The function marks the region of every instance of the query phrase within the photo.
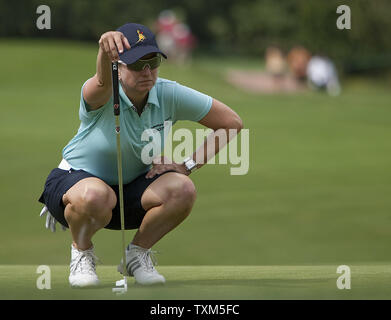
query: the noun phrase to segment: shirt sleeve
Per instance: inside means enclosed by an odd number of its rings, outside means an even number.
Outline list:
[[[83,94],[83,89],[87,81],[83,84],[81,91],[80,105],[79,112],[79,117],[82,122],[87,123],[88,123],[98,115],[102,113],[104,108],[111,103],[112,103],[112,98],[110,98],[108,102],[103,106],[95,110],[91,110],[91,108],[84,99]]]
[[[175,116],[175,120],[188,120],[197,122],[201,120],[209,111],[212,105],[212,98],[207,95],[185,86],[176,83],[175,86],[174,96]]]

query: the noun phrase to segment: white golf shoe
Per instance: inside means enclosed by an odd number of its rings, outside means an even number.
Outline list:
[[[85,250],[77,250],[72,244],[69,281],[72,287],[82,287],[95,286],[99,285],[99,280],[96,273],[96,261],[98,260],[93,251],[93,246],[89,249]]]
[[[150,249],[145,249],[136,245],[129,244],[126,250],[126,266],[129,276],[134,276],[136,283],[143,285],[148,285],[161,284],[165,283],[165,278],[156,271],[154,265],[156,265],[156,261],[153,256],[154,252]],[[121,258],[121,262],[116,269],[122,274],[123,266]]]

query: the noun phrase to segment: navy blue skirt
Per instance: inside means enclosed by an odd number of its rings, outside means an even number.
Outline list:
[[[79,181],[83,179],[95,176],[83,170],[63,170],[55,167],[50,173],[46,180],[44,190],[38,201],[45,204],[50,212],[56,219],[60,223],[67,228],[69,227],[64,216],[64,205],[62,199],[64,194],[74,185]],[[141,198],[144,192],[150,184],[162,175],[168,172],[174,171],[168,171],[157,175],[149,179],[145,178],[146,173],[142,174],[131,182],[123,185],[124,200],[125,229],[138,229],[146,213],[141,204]],[[106,227],[106,229],[121,230],[119,200],[119,189],[118,185],[110,185],[117,197],[117,203],[112,212],[112,219]]]

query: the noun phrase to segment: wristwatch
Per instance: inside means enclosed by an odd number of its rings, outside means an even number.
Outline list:
[[[197,165],[195,161],[190,157],[188,157],[184,159],[184,162],[183,162],[186,168],[189,172],[192,172],[196,170],[197,169]]]

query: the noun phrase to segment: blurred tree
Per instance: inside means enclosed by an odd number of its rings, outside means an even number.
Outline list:
[[[228,0],[153,0],[134,2],[123,0],[46,0],[45,4],[51,8],[52,16],[52,30],[38,30],[35,25],[37,17],[36,8],[43,2],[36,0],[22,0],[16,1],[0,0],[0,37],[55,37],[97,41],[103,32],[114,29],[123,24],[132,21],[152,26],[159,13],[165,9],[174,9],[189,26],[199,41],[199,49],[212,54],[248,54],[263,56],[267,47],[272,45],[280,47],[285,51],[296,45],[302,45],[314,53],[327,55],[333,59],[348,72],[372,70],[391,66],[391,0],[339,0],[319,1],[297,0],[244,0],[238,1]],[[339,30],[336,26],[337,15],[336,10],[341,3],[350,6],[352,23],[351,30]]]

